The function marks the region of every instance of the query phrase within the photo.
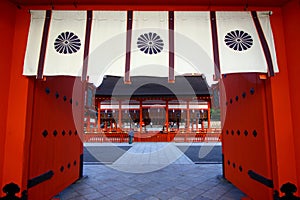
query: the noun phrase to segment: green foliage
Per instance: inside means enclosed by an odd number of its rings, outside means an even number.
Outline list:
[[[212,108],[210,112],[212,113],[210,113],[211,115],[211,120],[220,120],[221,119],[220,116],[220,109],[214,109]]]

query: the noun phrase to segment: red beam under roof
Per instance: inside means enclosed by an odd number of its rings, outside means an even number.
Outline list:
[[[214,6],[246,6],[244,5],[251,6],[281,6],[285,4],[291,0],[153,0],[149,1],[133,0],[8,0],[17,5],[24,6],[51,5],[55,6],[66,5],[74,5],[78,6],[83,5],[132,5],[149,6],[162,5],[179,6],[183,5],[186,6],[209,6],[207,5]]]

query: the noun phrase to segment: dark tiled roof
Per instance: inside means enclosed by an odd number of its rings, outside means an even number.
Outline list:
[[[209,87],[205,79],[201,76],[175,76],[175,83],[168,83],[168,78],[164,77],[153,77],[141,76],[131,77],[131,84],[124,84],[124,80],[123,77],[111,76],[106,76],[103,80],[102,84],[97,88],[96,92],[96,96],[114,96],[118,97],[123,96],[145,97],[170,96],[209,96]]]

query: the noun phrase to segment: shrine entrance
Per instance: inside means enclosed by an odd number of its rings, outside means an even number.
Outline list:
[[[116,82],[124,80],[120,77],[108,76],[104,79],[102,84],[92,92],[95,96],[92,104],[86,108],[85,113],[83,142],[107,142],[111,141],[118,142],[129,142],[126,136],[131,128],[136,132],[135,140],[139,142],[221,142],[221,127],[211,127],[211,100],[210,89],[203,75],[194,75],[192,76],[176,76],[176,83],[164,83],[166,78],[150,77],[132,77],[133,83],[130,85],[121,84],[120,88],[116,88]],[[188,91],[183,84],[183,78],[192,85],[193,91]],[[139,88],[131,95],[128,90],[133,87]],[[151,83],[144,84],[144,81]],[[92,90],[93,86],[88,88]],[[216,99],[220,98],[217,95]]]
[[[0,87],[3,91],[4,96],[1,100],[1,114],[0,126],[3,132],[0,142],[0,176],[1,189],[6,184],[13,182],[20,186],[20,191],[28,191],[29,199],[48,199],[81,177],[82,173],[82,142],[79,137],[83,134],[84,126],[77,128],[73,120],[72,109],[78,107],[81,114],[80,120],[84,121],[85,100],[84,96],[87,86],[85,79],[79,87],[79,96],[72,96],[73,85],[76,78],[68,76],[43,77],[42,68],[32,70],[36,73],[30,77],[24,77],[22,73],[31,17],[28,10],[37,9],[36,2],[19,4],[8,1],[1,1],[1,6],[3,10],[0,23],[1,27],[4,47],[1,51],[1,62],[5,67],[0,68],[2,76]],[[271,19],[278,62],[281,71],[273,77],[267,76],[272,74],[253,72],[224,73],[215,79],[219,80],[222,123],[223,176],[253,199],[274,199],[284,195],[283,191],[279,192],[282,185],[289,182],[299,187],[300,162],[297,158],[300,153],[298,146],[300,137],[297,133],[299,129],[299,96],[296,92],[299,81],[297,68],[298,60],[298,47],[291,38],[297,38],[299,13],[299,5],[297,0],[269,2],[273,15]],[[115,127],[138,125],[140,129],[149,122],[146,117],[152,112],[146,100],[141,106],[139,99],[134,99],[140,103],[132,105],[127,113],[122,108],[122,104],[113,104],[121,107],[114,110],[117,115],[130,115],[130,119],[125,119],[124,123],[112,120],[109,114],[113,115],[114,108],[106,107],[105,101],[101,102],[99,112],[100,117],[93,123],[101,124],[95,129],[111,129]],[[224,5],[220,3],[193,7],[199,2],[191,3],[182,9],[188,10],[209,10],[212,17],[210,21],[214,22],[214,10],[263,10],[267,7],[260,0],[250,8],[241,6],[237,3],[228,2]],[[157,102],[158,106],[153,109],[164,107],[166,111],[164,120],[168,122],[176,121],[178,129],[178,112],[176,106],[167,109],[167,103],[162,104]],[[141,10],[161,9],[168,10],[177,10],[183,6],[182,2],[174,6],[155,4],[133,7]],[[40,32],[41,38],[47,30],[52,30],[50,24],[50,11],[45,11]],[[94,4],[90,6],[81,5],[80,9],[88,11],[99,9],[117,8],[115,6],[99,5]],[[28,58],[39,58],[36,66],[41,66],[45,57],[45,52],[31,48],[38,56]],[[163,125],[159,120],[151,122],[164,132],[170,130],[170,123]],[[58,9],[69,10],[77,10],[77,4],[71,2],[66,5],[62,3]],[[172,31],[174,12],[170,11],[166,15]],[[39,9],[54,9],[50,5],[37,4]],[[188,104],[186,102],[186,113],[181,112],[181,116],[191,117],[192,113],[187,111]],[[127,11],[131,6],[123,6],[117,7]],[[88,30],[92,27],[87,23],[82,26]],[[132,10],[128,15],[128,21],[132,21]],[[89,52],[81,52],[81,60]],[[187,121],[184,126],[190,123],[187,128],[192,129],[191,122]],[[253,19],[257,25],[255,13],[252,13]],[[216,30],[216,24],[212,23],[212,30]],[[158,110],[152,114],[159,117]],[[174,81],[171,73],[169,82]],[[124,41],[130,41],[129,34]],[[47,46],[45,37],[43,44]],[[212,35],[216,42],[216,35]],[[1,193],[1,198],[6,194]],[[171,43],[170,48],[175,47]]]

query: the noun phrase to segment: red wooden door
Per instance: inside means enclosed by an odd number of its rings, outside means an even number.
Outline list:
[[[233,74],[223,76],[220,86],[222,114],[222,121],[223,129],[222,129],[224,165],[224,176],[230,181],[253,199],[272,199],[273,187],[270,152],[267,113],[265,85],[264,80],[260,79],[258,74],[252,73],[246,74]]]
[[[49,78],[45,81],[35,80],[34,103],[32,117],[32,130],[30,142],[29,163],[28,197],[32,200],[49,199],[55,195],[78,179],[80,175],[82,154],[82,143],[80,139],[79,134],[75,127],[72,112],[72,105],[77,106],[81,106],[79,99],[72,99],[73,85],[76,78],[70,77],[55,77]]]

